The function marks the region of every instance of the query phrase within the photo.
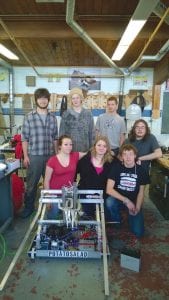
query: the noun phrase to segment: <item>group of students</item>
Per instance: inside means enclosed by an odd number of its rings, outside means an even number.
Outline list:
[[[90,111],[82,107],[83,93],[78,87],[71,90],[69,95],[71,107],[63,113],[61,120],[58,139],[58,130],[57,121],[54,113],[48,111],[48,106],[50,99],[50,94],[47,89],[42,88],[36,90],[34,96],[35,96],[36,110],[25,116],[22,129],[22,142],[23,148],[24,164],[27,169],[27,183],[25,197],[25,206],[21,213],[21,217],[25,218],[33,213],[38,183],[42,175],[44,178],[44,189],[60,189],[64,186],[69,186],[75,181],[77,174],[79,179],[78,186],[79,189],[101,189],[104,191],[105,209],[105,214],[106,220],[121,223],[121,217],[120,212],[121,206],[125,206],[128,210],[130,230],[138,237],[142,236],[144,232],[144,220],[142,212],[142,206],[144,198],[144,186],[149,183],[149,167],[151,160],[161,157],[162,153],[155,136],[150,133],[147,123],[141,119],[136,121],[133,126],[127,140],[125,140],[125,134],[126,132],[124,120],[117,113],[118,103],[116,97],[110,97],[107,101],[107,112],[99,116],[95,126],[92,115]],[[95,207],[89,204],[83,204],[83,209],[86,215],[93,216]],[[52,206],[49,211],[49,217],[56,211],[56,207]]]

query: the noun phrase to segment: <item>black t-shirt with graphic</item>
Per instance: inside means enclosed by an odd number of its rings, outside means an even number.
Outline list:
[[[131,168],[128,168],[123,165],[120,161],[116,161],[114,162],[113,162],[111,170],[109,174],[108,178],[113,180],[114,181],[115,181],[114,189],[120,193],[122,195],[130,199],[131,201],[136,202],[136,199],[139,191],[140,185],[144,185],[149,184],[149,178],[146,171],[144,170],[142,166],[135,164],[135,166]]]

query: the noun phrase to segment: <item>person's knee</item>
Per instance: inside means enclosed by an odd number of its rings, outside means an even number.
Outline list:
[[[106,207],[109,209],[113,208],[117,206],[117,201],[119,201],[114,198],[110,196],[106,199]]]
[[[112,205],[112,197],[110,196],[108,197],[107,197],[106,201],[106,205],[107,209],[110,209]]]

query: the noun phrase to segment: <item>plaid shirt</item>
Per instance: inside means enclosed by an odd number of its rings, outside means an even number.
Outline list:
[[[46,116],[46,120],[44,125],[44,123],[37,111],[32,111],[24,117],[24,120],[22,130],[22,141],[27,141],[29,144],[28,150],[29,154],[34,155],[50,155],[54,154],[55,151],[54,146],[54,141],[57,140],[58,136],[58,131],[57,120],[54,114],[55,113],[48,112]]]

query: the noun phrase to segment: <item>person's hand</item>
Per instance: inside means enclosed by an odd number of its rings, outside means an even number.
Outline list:
[[[140,210],[140,207],[136,205],[135,209],[128,212],[130,213],[130,214],[134,216],[138,214]]]
[[[135,215],[139,212],[141,208],[140,205],[136,204],[135,213]]]
[[[131,215],[135,215],[136,208],[134,203],[130,200],[128,198],[124,198],[126,199],[122,202],[127,206],[128,210],[129,208],[129,212]]]
[[[115,156],[115,152],[111,149],[111,155],[114,156]]]
[[[23,162],[23,163],[26,169],[27,167],[28,169],[29,164],[30,166],[30,161],[28,156],[25,156]]]
[[[135,216],[137,214],[137,210],[135,209],[131,209],[133,210],[129,210],[129,214],[133,216]]]
[[[141,165],[141,161],[138,157],[138,160],[135,162],[139,165]]]

